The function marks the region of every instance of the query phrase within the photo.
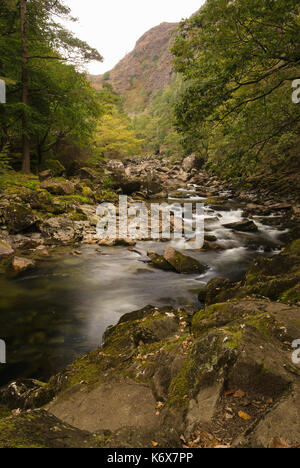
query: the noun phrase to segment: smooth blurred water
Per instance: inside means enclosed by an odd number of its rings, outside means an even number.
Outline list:
[[[18,377],[30,377],[45,379],[60,370],[80,356],[100,346],[102,335],[107,326],[115,323],[125,313],[139,309],[147,305],[160,306],[168,305],[177,306],[189,305],[195,308],[199,307],[198,293],[211,278],[220,276],[235,280],[241,279],[251,260],[264,252],[265,246],[270,251],[269,255],[277,253],[279,231],[256,220],[260,230],[253,234],[239,233],[223,228],[223,224],[242,220],[242,211],[234,201],[229,201],[227,207],[213,210],[207,205],[205,218],[214,218],[218,215],[219,221],[206,222],[207,233],[216,236],[220,245],[228,249],[224,251],[212,252],[184,251],[192,256],[210,267],[204,275],[181,275],[171,272],[161,271],[144,262],[147,250],[156,250],[162,253],[166,242],[139,242],[136,247],[137,252],[130,251],[125,247],[103,248],[103,256],[96,251],[97,246],[82,246],[80,256],[72,256],[69,249],[60,249],[51,260],[44,261],[37,271],[19,279],[0,279],[0,338],[6,340],[8,363],[0,366],[0,385]],[[192,190],[182,194],[194,200],[200,200]],[[170,244],[177,248],[183,247],[182,243],[174,241]]]

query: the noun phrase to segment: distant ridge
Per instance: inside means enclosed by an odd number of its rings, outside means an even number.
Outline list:
[[[164,88],[170,82],[172,75],[172,56],[170,50],[174,33],[177,28],[179,23],[168,23],[164,22],[145,33],[137,42],[134,50],[125,56],[110,72],[97,76],[90,76],[91,80],[96,88],[101,88],[103,81],[104,80],[112,84],[115,89],[124,97],[124,106],[126,111],[130,113],[137,113],[143,111],[152,100],[157,91]]]

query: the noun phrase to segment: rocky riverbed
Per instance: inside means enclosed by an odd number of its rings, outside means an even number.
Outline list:
[[[1,446],[81,446],[83,439],[87,445],[100,447],[265,446],[283,443],[295,447],[300,441],[300,435],[297,427],[299,367],[292,362],[292,341],[300,338],[299,313],[299,241],[284,250],[286,244],[296,239],[299,226],[299,205],[264,193],[241,192],[198,169],[194,158],[188,158],[182,166],[169,166],[160,161],[114,162],[97,170],[85,168],[76,175],[67,179],[47,173],[12,190],[8,183],[0,203],[1,235],[0,249],[1,289],[8,292],[0,300],[1,337],[8,342],[9,363],[1,368],[0,378],[3,385],[16,378],[23,378],[3,388],[0,393]],[[166,201],[171,205],[189,201],[204,203],[205,242],[201,251],[182,249],[188,240],[160,242],[143,239],[133,242],[127,239],[103,243],[96,237],[96,205],[103,201],[116,202],[120,193],[128,195],[130,201]],[[49,434],[62,425],[67,434],[57,438],[34,435],[34,425],[42,425]],[[47,380],[51,374],[57,374],[46,385],[29,379]]]

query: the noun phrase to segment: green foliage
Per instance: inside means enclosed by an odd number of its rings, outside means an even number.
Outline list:
[[[11,169],[11,159],[9,150],[9,146],[7,143],[0,152],[0,171]]]
[[[176,76],[169,85],[164,90],[157,93],[148,109],[142,114],[138,115],[134,118],[133,125],[138,137],[144,140],[143,148],[146,153],[153,154],[159,153],[167,157],[172,157],[175,159],[182,156],[183,150],[181,143],[181,138],[173,126],[174,116],[174,106],[182,90],[182,81],[180,77]]]
[[[184,136],[185,148],[190,151],[196,151],[207,159],[211,168],[224,175],[242,177],[257,170],[257,166],[266,167],[275,170],[285,161],[295,158],[294,149],[299,142],[300,118],[300,106],[296,106],[292,101],[291,81],[300,77],[300,9],[298,0],[208,0],[204,7],[190,19],[182,23],[173,48],[176,70],[182,74],[186,84],[185,90],[176,107],[177,128]]]
[[[107,158],[116,158],[133,156],[141,151],[141,141],[137,138],[134,130],[132,127],[130,119],[123,113],[119,112],[117,108],[114,108],[112,112],[103,116],[98,127],[96,135],[95,144],[101,155]]]
[[[26,136],[30,139],[31,156],[36,166],[40,166],[45,158],[54,150],[59,154],[66,143],[82,148],[90,145],[98,120],[103,112],[101,101],[84,74],[78,71],[80,66],[90,60],[102,60],[100,54],[63,27],[55,18],[59,17],[65,21],[72,19],[69,8],[62,1],[38,0],[27,2],[28,59],[26,65],[29,83],[29,104],[25,106],[22,102],[21,95],[22,64],[21,55],[20,12],[18,0],[3,0],[1,5],[0,22],[0,76],[6,77],[7,87],[7,105],[0,104],[0,141],[3,145],[9,142],[13,153],[21,154],[23,128],[25,123]]]

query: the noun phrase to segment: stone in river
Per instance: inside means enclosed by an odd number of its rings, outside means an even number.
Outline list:
[[[169,246],[165,248],[164,253],[164,259],[179,273],[191,274],[194,273],[203,273],[208,268],[204,265],[203,265],[193,258],[185,255],[180,252]]]
[[[165,259],[163,255],[159,255],[159,254],[153,251],[148,251],[147,254],[151,261],[154,267],[155,267],[162,270],[169,271],[175,271],[175,268],[166,260]]]
[[[36,264],[36,262],[32,260],[20,257],[14,257],[13,261],[12,262],[13,269],[18,273],[19,273],[35,268]]]
[[[225,224],[222,226],[228,229],[232,229],[236,231],[243,232],[256,232],[258,231],[258,227],[257,226],[253,221],[246,219],[246,220],[234,223]]]
[[[9,245],[2,241],[0,241],[0,259],[7,258],[8,258],[14,254],[14,251]]]

